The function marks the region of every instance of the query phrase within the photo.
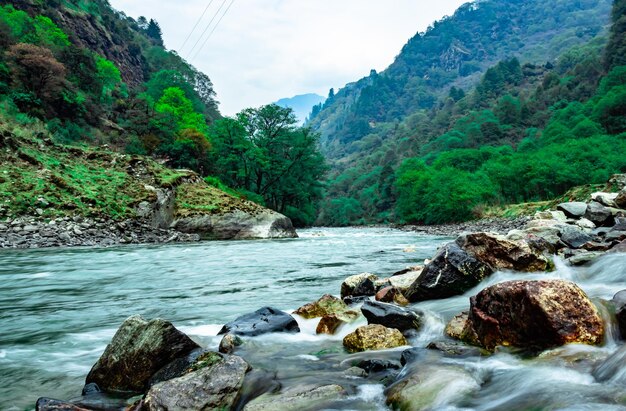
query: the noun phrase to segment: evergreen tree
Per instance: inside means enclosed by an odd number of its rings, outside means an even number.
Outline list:
[[[155,19],[150,19],[148,26],[146,30],[146,33],[157,45],[162,46],[164,45],[162,37],[162,32],[160,26],[157,21],[153,20]]]

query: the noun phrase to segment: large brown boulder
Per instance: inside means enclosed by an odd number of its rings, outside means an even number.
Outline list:
[[[144,392],[148,387],[151,377],[163,367],[178,358],[184,357],[199,346],[186,335],[178,330],[169,322],[162,319],[145,320],[140,316],[136,315],[125,320],[118,330],[100,358],[86,377],[86,384],[95,383],[103,390],[109,392]]]
[[[537,252],[525,241],[514,241],[508,240],[503,236],[495,234],[482,232],[463,235],[457,238],[456,242],[461,248],[475,257],[495,270],[499,270],[503,269],[527,272],[545,271],[550,268],[551,263],[549,259],[543,255]]]
[[[520,347],[534,349],[544,349],[571,343],[599,344],[603,342],[604,324],[596,308],[582,290],[572,282],[560,280],[543,280],[539,281],[508,281],[487,288],[470,299],[470,310],[462,338],[475,334],[478,343],[489,350],[499,345]]]
[[[216,353],[210,353],[202,361],[198,361],[190,372],[184,376],[159,383],[150,388],[143,401],[142,411],[183,410],[233,409],[240,396],[241,390],[246,373],[250,370],[250,366],[241,358],[236,356],[222,356]]]
[[[308,319],[327,316],[326,315],[341,313],[348,310],[348,306],[340,299],[331,295],[327,294],[316,301],[303,306],[294,311],[294,313]]]
[[[403,346],[408,344],[408,342],[399,330],[385,327],[378,324],[371,324],[371,325],[359,327],[354,332],[347,335],[343,340],[343,344],[346,349],[351,352],[359,352],[369,350],[375,350],[388,349]]]
[[[445,298],[461,294],[475,286],[485,278],[492,274],[493,269],[464,250],[455,243],[449,243],[438,250],[430,263],[426,265],[421,274],[407,290],[404,297],[413,302],[434,299]]]

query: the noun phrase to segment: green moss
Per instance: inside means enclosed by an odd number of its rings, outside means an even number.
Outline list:
[[[213,352],[206,352],[199,357],[190,367],[186,372],[194,372],[206,368],[210,367],[222,361],[223,361],[223,357],[219,353]]]

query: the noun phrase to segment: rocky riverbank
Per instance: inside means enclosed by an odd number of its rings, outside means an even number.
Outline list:
[[[325,295],[318,300],[305,304],[290,314],[272,307],[264,307],[225,324],[219,333],[224,335],[218,353],[202,347],[164,320],[148,320],[135,316],[125,321],[86,378],[83,397],[70,403],[43,398],[36,403],[38,410],[59,410],[127,409],[132,410],[197,409],[285,410],[337,408],[355,389],[348,381],[355,378],[383,385],[387,405],[395,409],[423,410],[436,408],[443,396],[471,395],[487,382],[452,362],[422,363],[429,350],[445,357],[465,358],[490,356],[506,349],[509,355],[529,358],[569,343],[593,346],[603,345],[608,337],[620,345],[610,330],[619,330],[622,339],[626,334],[626,290],[617,293],[612,301],[594,301],[573,281],[561,279],[541,279],[541,275],[554,269],[556,257],[571,265],[584,264],[607,252],[626,252],[626,187],[624,183],[616,193],[594,193],[588,202],[562,203],[554,210],[539,213],[522,227],[508,231],[506,235],[486,232],[464,233],[454,241],[442,246],[434,256],[420,265],[407,268],[385,278],[369,273],[358,274],[345,279],[338,291],[341,296]],[[302,321],[317,321],[316,333],[336,335],[342,328],[350,330],[340,340],[350,359],[333,364],[331,378],[311,377],[308,384],[283,386],[280,375],[253,368],[245,358],[260,347],[254,343],[259,335],[300,333]],[[501,271],[535,273],[537,278],[501,282],[484,287],[469,298],[469,310],[454,317],[443,332],[423,346],[412,346],[416,336],[426,325],[427,314],[412,304],[463,295]],[[581,350],[581,358],[595,382],[619,381],[626,356],[623,346],[608,357],[593,361]],[[102,407],[103,397],[112,402],[111,395],[119,399]]]
[[[492,232],[500,234],[505,234],[512,230],[523,228],[531,218],[526,216],[509,219],[505,218],[488,218],[461,223],[436,225],[400,225],[395,227],[399,229],[429,235],[456,236],[464,232]]]

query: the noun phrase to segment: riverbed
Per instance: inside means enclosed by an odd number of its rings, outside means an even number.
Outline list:
[[[216,349],[220,338],[215,336],[223,323],[267,305],[290,311],[327,293],[338,295],[342,280],[356,273],[371,272],[383,277],[427,259],[449,238],[424,235],[385,228],[355,229],[303,229],[298,239],[196,243],[131,247],[2,251],[0,257],[0,410],[32,409],[38,396],[66,399],[79,397],[84,378],[124,319],[133,314],[166,318],[206,348]],[[527,358],[505,350],[489,357],[453,358],[430,351],[420,359],[420,367],[459,367],[471,375],[474,383],[456,387],[433,402],[434,409],[494,410],[557,409],[626,409],[626,396],[619,382],[597,383],[591,374],[594,365],[619,348],[616,329],[608,326],[606,342],[602,347],[572,346],[549,351],[536,358]],[[343,373],[355,357],[343,352],[341,338],[366,320],[344,327],[337,336],[315,336],[315,320],[299,320],[302,332],[294,335],[272,334],[248,340],[239,353],[257,370],[264,371],[286,385],[338,383],[346,388],[349,396],[334,407],[338,409],[385,410],[382,383]],[[562,278],[578,283],[600,307],[618,291],[626,288],[626,254],[609,254],[587,267],[571,268],[557,261],[557,270],[551,273],[527,274],[499,272],[463,296],[413,305],[426,314],[423,329],[410,340],[412,346],[425,347],[430,341],[442,338],[446,321],[469,306],[469,297],[488,285],[511,279]],[[399,351],[380,352],[379,358],[399,358]]]

